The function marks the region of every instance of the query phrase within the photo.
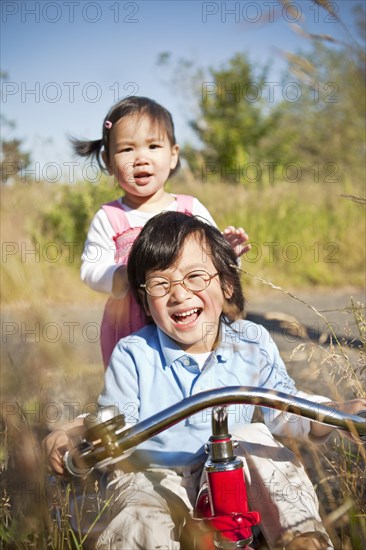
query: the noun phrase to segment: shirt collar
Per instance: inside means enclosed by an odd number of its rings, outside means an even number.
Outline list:
[[[222,320],[221,319],[220,328],[220,332],[219,343],[216,349],[216,355],[218,358],[220,357],[221,362],[226,362],[233,358],[234,352],[234,344],[238,341],[239,333],[235,331],[231,324]]]
[[[170,367],[174,361],[183,357],[187,355],[185,351],[180,348],[177,343],[157,327],[157,331],[159,340],[164,358],[165,359],[165,363],[164,367]]]
[[[157,327],[157,332],[160,344],[165,361],[164,368],[169,367],[177,360],[189,355],[179,347],[179,345],[166,334]],[[215,350],[215,355],[218,362],[227,362],[233,355],[233,343],[236,339],[228,338],[228,334],[234,334],[232,328],[225,323],[221,321],[220,330],[221,342]],[[223,334],[225,338],[221,338]]]

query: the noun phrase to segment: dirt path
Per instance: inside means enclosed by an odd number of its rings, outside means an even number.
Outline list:
[[[332,326],[337,336],[348,338],[359,337],[351,311],[350,313],[351,300],[355,303],[360,302],[363,306],[363,314],[365,310],[366,294],[362,289],[346,288],[347,289],[299,291],[287,294],[280,291],[274,290],[263,292],[250,290],[247,305],[248,314],[274,314],[278,313],[279,319],[282,314],[291,316],[298,320],[302,325],[306,326],[309,334],[317,333],[330,332],[324,316]]]
[[[350,364],[363,379],[363,387],[366,387],[366,372],[360,373],[365,361],[360,352],[360,336],[351,307],[352,302],[359,307],[359,311],[365,317],[365,293],[362,289],[346,288],[334,290],[293,291],[292,296],[276,290],[261,292],[249,292],[247,306],[248,318],[267,327],[278,346],[290,374],[303,389],[328,395],[331,388],[334,393],[331,397],[338,398],[338,391],[345,397],[353,397],[352,381],[348,379],[352,376]],[[336,340],[334,334],[342,347],[333,344]]]

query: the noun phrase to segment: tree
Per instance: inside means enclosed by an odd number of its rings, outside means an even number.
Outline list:
[[[31,160],[30,153],[22,151],[22,141],[18,139],[11,140],[4,140],[1,144],[1,156],[0,167],[1,181],[4,185],[11,177],[13,177],[21,171],[29,166]]]
[[[297,83],[302,93],[301,101],[292,103],[288,102],[283,105],[283,118],[284,126],[293,128],[292,148],[295,155],[304,166],[319,163],[330,173],[337,179],[348,174],[359,175],[364,166],[365,144],[365,69],[363,48],[345,46],[338,48],[326,46],[324,42],[316,40],[310,54],[301,53],[290,58],[288,78]],[[300,63],[307,70],[299,70]]]
[[[209,68],[207,79],[201,81],[201,93],[198,99],[198,116],[189,123],[204,147],[198,150],[186,145],[183,149],[183,153],[195,175],[199,175],[199,170],[204,179],[212,176],[226,182],[247,182],[251,179],[261,180],[263,162],[270,160],[274,163],[283,162],[288,159],[285,142],[279,143],[271,138],[280,125],[281,113],[277,107],[264,98],[263,92],[268,84],[267,67],[260,69],[257,74],[244,54],[238,53],[219,69]],[[249,178],[247,170],[252,170]]]
[[[18,139],[1,139],[0,166],[0,171],[1,183],[4,184],[12,177],[19,173],[23,169],[27,168],[31,161],[30,153],[22,150],[22,140]],[[1,113],[0,118],[1,124],[3,128],[13,129],[15,127],[15,123],[7,118]],[[6,73],[0,73],[0,81],[7,78]]]
[[[327,35],[310,35],[299,26],[299,34],[313,45],[311,53],[288,53],[288,70],[282,81],[282,98],[273,97],[267,77],[268,71],[266,66],[253,68],[245,54],[239,52],[219,68],[208,68],[196,67],[195,62],[179,59],[173,72],[173,81],[186,102],[186,111],[193,112],[194,117],[189,123],[199,141],[198,147],[191,143],[183,145],[182,152],[196,178],[200,177],[205,181],[211,178],[227,182],[260,184],[266,181],[272,183],[283,176],[291,164],[303,175],[315,171],[315,178],[320,181],[319,170],[323,171],[323,180],[338,181],[341,173],[359,172],[365,152],[364,130],[365,110],[365,48],[359,44],[341,20],[338,21],[346,33],[348,42],[341,42]],[[314,0],[322,8],[337,18],[331,2]],[[165,51],[160,57],[159,65],[169,65],[172,56]],[[291,85],[297,97],[293,98],[283,92],[285,84]],[[365,9],[360,6],[356,14],[358,23],[365,20]],[[188,107],[190,95],[194,97],[194,108]],[[365,37],[364,25],[360,23],[361,39]],[[289,7],[291,3],[286,0],[279,0]]]

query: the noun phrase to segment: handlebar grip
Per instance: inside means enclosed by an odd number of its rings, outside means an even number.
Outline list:
[[[85,441],[83,444],[73,448],[67,450],[63,458],[64,465],[66,470],[73,476],[79,477],[83,477],[89,475],[93,469],[93,467],[89,467],[84,464],[82,464],[80,458],[81,454],[84,450],[88,450],[89,446]]]
[[[366,443],[366,409],[362,409],[364,410],[357,411],[359,412],[355,415],[362,418],[365,418],[365,427],[364,432],[359,434],[360,439],[364,442]]]
[[[82,440],[64,454],[63,460],[65,468],[72,476],[81,477],[87,476],[94,468],[97,463],[103,462],[104,459],[113,458],[120,460],[122,454],[119,450],[117,443],[117,435],[129,427],[125,420],[125,416],[121,414],[116,406],[112,405],[107,407],[102,407],[98,410],[98,414],[90,414],[84,417],[84,424],[85,432]]]

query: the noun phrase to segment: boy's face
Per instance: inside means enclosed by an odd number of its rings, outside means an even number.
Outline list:
[[[147,312],[153,319],[157,326],[178,344],[184,350],[188,353],[203,353],[213,349],[219,327],[219,319],[223,309],[225,298],[220,282],[219,275],[215,275],[205,290],[199,292],[187,290],[181,283],[172,285],[169,293],[163,297],[153,297],[146,293]],[[174,265],[163,271],[149,271],[146,275],[146,279],[162,275],[170,281],[176,281],[181,279],[188,273],[195,270],[204,270],[211,275],[215,274],[216,270],[209,254],[205,252],[204,247],[198,237],[187,237],[180,255]],[[226,298],[230,298],[231,292],[227,291]]]
[[[171,146],[167,134],[162,134],[161,129],[154,125],[147,116],[138,117],[136,114],[120,119],[111,129],[109,158],[104,157],[110,174],[115,176],[128,197],[132,197],[138,202],[164,191],[164,186],[172,169],[177,166],[179,149],[178,145]]]

